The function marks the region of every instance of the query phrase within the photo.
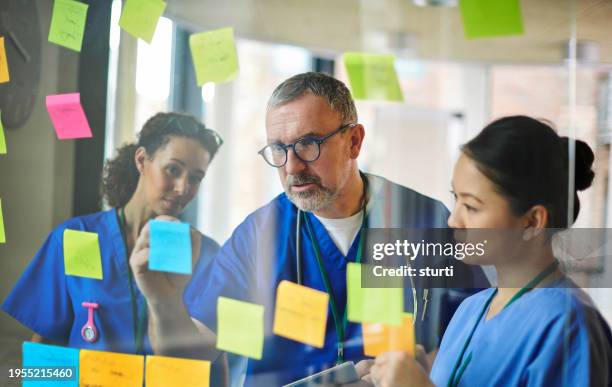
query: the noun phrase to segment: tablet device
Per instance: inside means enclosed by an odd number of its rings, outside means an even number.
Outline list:
[[[352,361],[349,361],[341,364],[307,377],[286,385],[282,387],[316,387],[331,386],[351,383],[359,381],[359,377]]]

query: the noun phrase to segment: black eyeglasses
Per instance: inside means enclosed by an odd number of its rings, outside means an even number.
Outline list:
[[[320,156],[320,148],[323,143],[336,134],[356,125],[355,123],[349,123],[341,126],[332,132],[322,137],[307,136],[299,139],[294,144],[288,144],[276,143],[267,145],[258,152],[269,165],[278,168],[284,166],[288,159],[288,149],[291,148],[299,159],[306,163],[316,161]]]

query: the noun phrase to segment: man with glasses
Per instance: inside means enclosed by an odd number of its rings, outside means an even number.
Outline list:
[[[355,105],[346,86],[332,77],[318,73],[305,73],[291,77],[278,86],[269,99],[266,118],[267,145],[258,152],[270,166],[277,170],[285,192],[247,217],[221,249],[205,272],[195,274],[184,295],[187,311],[193,322],[188,319],[180,302],[166,295],[146,294],[149,301],[151,342],[157,354],[187,354],[176,349],[189,342],[195,350],[186,355],[211,358],[216,355],[214,347],[217,324],[217,299],[224,296],[265,306],[265,339],[262,360],[248,359],[246,385],[276,386],[288,383],[348,360],[358,361],[364,358],[360,324],[350,323],[345,319],[347,262],[360,262],[363,257],[363,229],[378,227],[411,228],[445,228],[449,213],[442,203],[376,176],[361,173],[357,162],[365,135],[364,127],[358,123]],[[330,308],[324,345],[321,349],[273,335],[272,328],[276,290],[282,279],[326,292],[330,295]],[[406,311],[417,311],[417,341],[429,348],[435,347],[448,319],[465,294],[451,300],[447,294],[423,289],[407,289]],[[146,269],[136,270],[139,283],[146,281]]]

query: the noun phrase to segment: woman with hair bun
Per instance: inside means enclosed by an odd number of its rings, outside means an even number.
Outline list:
[[[106,163],[103,179],[103,195],[112,209],[70,219],[52,231],[2,306],[3,310],[34,332],[33,341],[46,342],[80,348],[129,353],[149,354],[153,353],[147,334],[147,303],[134,280],[129,263],[129,257],[140,232],[147,229],[147,222],[154,218],[176,221],[185,207],[195,196],[212,160],[222,143],[220,136],[189,115],[174,113],[158,113],[147,121],[140,132],[137,143],[126,145],[119,149],[116,157]],[[99,241],[103,276],[101,280],[64,274],[64,230],[73,230],[97,233]],[[194,271],[201,270],[218,250],[218,244],[192,228],[191,233]],[[161,272],[160,285],[181,293],[189,276]]]
[[[612,337],[610,329],[587,295],[563,274],[553,253],[552,236],[556,231],[570,227],[578,216],[580,203],[577,192],[573,192],[573,214],[569,218],[568,169],[568,139],[560,136],[546,123],[524,116],[513,116],[497,120],[485,127],[481,133],[462,147],[462,153],[454,168],[452,187],[456,202],[448,223],[458,234],[472,237],[482,229],[493,231],[482,256],[474,255],[464,260],[469,264],[494,265],[497,273],[498,287],[484,290],[466,299],[457,310],[444,335],[432,368],[424,359],[415,360],[405,354],[390,351],[377,357],[368,377],[379,387],[404,386],[610,386],[612,382]],[[587,190],[593,180],[593,153],[586,143],[575,140],[575,191]]]

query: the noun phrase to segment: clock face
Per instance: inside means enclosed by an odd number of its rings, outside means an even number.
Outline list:
[[[0,109],[2,113],[2,122],[5,129],[15,129],[25,125],[34,107],[38,93],[40,77],[41,51],[41,42],[42,38],[36,0],[0,0],[0,36],[4,37],[6,53],[10,78],[9,82],[0,84]]]

